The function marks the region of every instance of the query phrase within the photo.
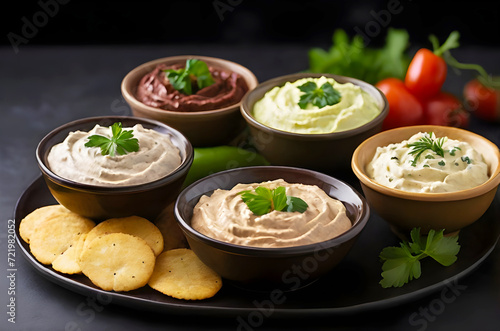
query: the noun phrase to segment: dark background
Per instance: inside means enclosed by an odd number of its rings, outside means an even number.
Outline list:
[[[372,28],[377,16],[383,18],[389,4],[399,3],[400,12],[389,17],[382,29],[370,42],[374,45],[380,44],[385,36],[386,26],[409,29],[413,44],[425,44],[429,34],[434,33],[443,41],[452,30],[460,30],[462,44],[487,47],[500,44],[500,1],[421,1],[413,0],[387,1],[373,0],[351,1],[328,1],[324,0],[298,1],[213,0],[203,1],[184,0],[166,1],[127,1],[34,0],[12,2],[1,11],[1,45],[12,45],[9,35],[22,37],[26,22],[37,23],[41,27],[28,31],[32,34],[25,45],[21,43],[20,47],[39,45],[104,44],[171,44],[194,43],[225,44],[229,45],[296,44],[325,47],[329,46],[334,28],[343,28],[352,36],[358,27],[361,31]]]

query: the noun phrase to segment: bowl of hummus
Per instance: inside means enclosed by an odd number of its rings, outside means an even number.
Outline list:
[[[201,147],[221,145],[227,144],[240,134],[245,127],[245,123],[239,112],[240,103],[244,95],[258,84],[257,78],[250,70],[239,64],[224,59],[194,55],[182,55],[156,59],[140,65],[129,72],[124,78],[121,85],[122,95],[131,108],[134,116],[154,119],[162,122],[182,132],[195,147]]]
[[[350,168],[350,157],[357,146],[367,138],[381,131],[382,123],[388,112],[388,104],[384,95],[375,86],[353,78],[329,74],[298,73],[275,78],[262,83],[244,97],[241,106],[241,113],[247,122],[252,140],[257,150],[272,164],[307,168],[329,173]]]
[[[193,160],[193,149],[189,141],[178,131],[158,121],[125,116],[106,116],[79,119],[56,128],[46,135],[37,146],[36,155],[39,167],[51,193],[58,202],[72,211],[95,220],[136,215],[153,220],[170,204],[175,200]]]
[[[248,288],[265,290],[278,288],[286,290],[296,290],[332,271],[349,251],[369,219],[370,211],[365,199],[348,184],[322,173],[306,169],[281,166],[255,166],[224,171],[206,177],[190,185],[182,191],[176,201],[174,212],[181,229],[184,233],[190,246],[202,261],[231,283]]]
[[[500,180],[500,152],[496,145],[484,137],[463,129],[441,126],[424,125],[398,128],[382,132],[364,141],[355,151],[352,158],[352,170],[359,180],[366,198],[371,207],[390,224],[393,231],[401,237],[409,236],[411,229],[418,227],[425,233],[432,229],[437,230],[445,229],[445,233],[455,233],[476,221],[486,212],[495,197]]]

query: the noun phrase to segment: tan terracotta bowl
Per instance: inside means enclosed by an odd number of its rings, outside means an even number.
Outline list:
[[[143,64],[130,71],[124,78],[121,85],[122,95],[131,108],[134,116],[148,118],[160,121],[180,131],[185,135],[194,147],[211,146],[228,144],[233,139],[244,129],[245,123],[239,111],[241,101],[229,106],[223,108],[204,111],[187,112],[171,111],[157,108],[149,106],[139,101],[136,97],[136,93],[137,87],[142,77],[153,70],[157,65],[162,63],[167,65],[182,64],[188,59],[199,59],[211,66],[235,72],[242,76],[246,82],[249,89],[250,90],[257,86],[258,82],[254,74],[248,69],[236,63],[227,60],[211,57],[192,55],[182,55],[157,59]]]
[[[445,229],[445,233],[454,233],[478,220],[490,206],[495,196],[500,180],[500,153],[498,147],[493,143],[481,136],[466,130],[450,127],[425,125],[417,126],[403,127],[382,132],[364,141],[355,151],[352,158],[352,169],[360,181],[365,196],[370,206],[384,219],[390,224],[394,232],[403,236],[409,234],[412,228],[419,227],[425,233],[432,229],[438,230]],[[473,188],[449,193],[422,193],[408,192],[383,186],[367,176],[365,169],[366,165],[371,161],[377,148],[393,143],[398,143],[409,138],[419,132],[433,132],[439,137],[446,136],[450,138],[467,142],[482,155],[489,168],[489,179],[483,184]]]

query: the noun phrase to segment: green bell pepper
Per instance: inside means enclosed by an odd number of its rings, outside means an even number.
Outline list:
[[[255,152],[234,146],[218,146],[212,147],[194,148],[194,157],[192,165],[183,184],[184,188],[197,180],[214,173],[230,169],[242,167],[252,166],[269,165],[269,162],[261,155]]]

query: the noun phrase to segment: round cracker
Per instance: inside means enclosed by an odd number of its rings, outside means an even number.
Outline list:
[[[66,213],[54,217],[48,220],[43,222],[43,225],[37,228],[30,237],[30,250],[37,260],[44,264],[51,264],[57,257],[65,252],[75,241],[79,235],[89,232],[95,225],[94,221],[74,213]]]
[[[81,273],[81,269],[79,261],[84,242],[87,234],[81,234],[75,240],[73,244],[71,244],[69,248],[55,259],[52,263],[52,268],[57,271],[67,274],[76,274]]]
[[[83,251],[80,258],[80,264],[83,273],[91,280],[93,284],[107,291],[128,291],[136,289],[146,285],[153,271],[155,263],[155,256],[151,248],[143,239],[129,234],[119,233],[112,233],[98,237],[91,241]]]
[[[162,254],[157,257],[156,264],[152,275],[148,283],[150,287],[162,293],[178,299],[193,300],[200,300],[209,298],[213,296],[219,291],[222,286],[222,281],[220,276],[202,262],[191,249],[180,248],[163,252]]]
[[[56,216],[67,213],[72,213],[62,205],[47,205],[34,210],[24,218],[21,221],[19,227],[19,232],[21,237],[26,243],[30,243],[30,238],[34,231],[44,222]]]
[[[100,223],[89,232],[84,245],[84,249],[97,237],[112,233],[123,233],[132,235],[144,239],[151,248],[156,256],[157,256],[163,251],[164,241],[162,234],[158,228],[153,223],[146,219],[138,216],[129,216],[131,217],[114,218],[106,220]]]

